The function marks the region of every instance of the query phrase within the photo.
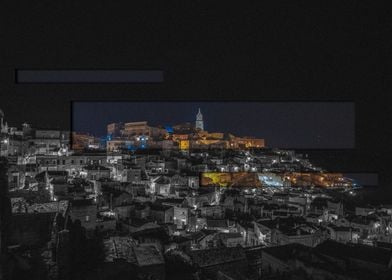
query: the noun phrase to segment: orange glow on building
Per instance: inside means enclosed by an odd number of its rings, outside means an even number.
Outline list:
[[[252,187],[250,188],[262,187],[261,183],[256,173],[242,172],[203,172],[201,175],[201,186],[208,186],[231,187]]]
[[[290,181],[292,185],[301,186],[315,186],[328,188],[329,187],[352,187],[352,182],[348,179],[344,177],[342,173],[308,173],[293,172],[289,173],[286,173],[284,177],[285,180]]]
[[[179,142],[179,146],[180,150],[189,150],[190,144],[189,145],[189,140],[180,140]]]

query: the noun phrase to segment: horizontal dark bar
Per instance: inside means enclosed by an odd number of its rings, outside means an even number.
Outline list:
[[[163,71],[159,70],[16,70],[16,83],[22,84],[25,83],[58,83],[62,84],[77,83],[159,83],[163,82]]]

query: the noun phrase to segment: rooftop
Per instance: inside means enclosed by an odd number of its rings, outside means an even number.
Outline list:
[[[218,234],[220,239],[223,240],[238,238],[242,238],[242,235],[238,232],[232,232],[226,233],[222,232]]]
[[[316,251],[322,254],[330,256],[341,259],[356,259],[367,262],[388,266],[391,260],[392,256],[392,251],[387,249],[358,244],[345,244],[330,240],[327,240],[321,244],[316,247]]]
[[[65,213],[68,208],[69,204],[70,203],[66,200],[62,200],[57,202],[37,203],[30,205],[22,198],[11,198],[12,210],[13,213],[57,213],[57,212],[61,213]]]
[[[71,201],[72,208],[73,207],[81,207],[86,206],[95,205],[93,201],[93,199],[75,199]]]
[[[166,205],[160,204],[155,203],[151,205],[151,210],[156,211],[166,211],[174,207]]]
[[[138,246],[134,246],[133,249],[134,254],[138,265],[140,266],[144,266],[155,265],[164,264],[164,259],[162,254],[158,250],[155,246],[149,245],[142,245]]]
[[[223,247],[221,248],[216,248],[204,250],[194,250],[189,253],[192,261],[200,267],[206,267],[226,263],[230,262],[246,260],[245,250],[241,247],[233,247],[229,248]]]
[[[112,262],[118,259],[122,259],[130,263],[135,263],[136,259],[132,251],[132,247],[136,244],[132,239],[128,237],[124,237],[116,236],[104,241],[105,253],[105,261],[108,262]]]
[[[223,219],[217,220],[207,219],[207,227],[220,227],[224,228],[229,226],[228,225],[227,220]]]
[[[305,252],[309,252],[310,248],[304,245],[295,243],[291,243],[286,245],[273,247],[267,247],[262,249],[262,252],[270,255],[282,261],[286,262],[294,257],[300,251]]]

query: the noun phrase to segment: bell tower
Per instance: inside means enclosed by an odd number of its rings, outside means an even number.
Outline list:
[[[201,112],[200,107],[196,116],[196,121],[195,125],[196,129],[204,130],[204,127],[203,116]]]

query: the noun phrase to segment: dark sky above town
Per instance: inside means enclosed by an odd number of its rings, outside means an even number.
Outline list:
[[[203,115],[205,130],[212,132],[223,132],[232,133],[237,136],[251,136],[265,139],[268,146],[285,148],[322,149],[335,148],[333,149],[355,148],[355,105],[351,102],[73,102],[73,131],[87,132],[97,136],[102,136],[106,134],[106,125],[112,122],[148,121],[150,125],[173,125],[185,122],[194,122],[199,107]]]
[[[3,20],[0,74],[0,105],[10,125],[19,127],[24,121],[42,127],[70,129],[71,101],[148,101],[165,100],[170,101],[219,100],[282,101],[353,101],[355,105],[356,150],[349,150],[358,154],[358,160],[348,162],[337,155],[338,161],[358,165],[361,171],[374,170],[381,172],[380,181],[389,188],[392,177],[389,161],[392,153],[389,136],[392,132],[389,97],[390,93],[390,15],[389,9],[366,2],[349,3],[344,1],[335,2],[327,1],[300,2],[260,1],[242,5],[207,1],[193,1],[191,7],[167,1],[152,5],[144,1],[132,3],[132,8],[126,9],[116,0],[99,5],[91,5],[81,1],[60,5],[25,1],[23,5],[15,1],[0,9],[0,16]],[[114,69],[137,70],[160,69],[164,74],[164,82],[155,84],[18,84],[15,79],[15,69]],[[281,144],[287,143],[286,139],[276,139],[274,131],[264,127],[273,122],[276,129],[284,127],[283,115],[268,122],[258,120],[261,136],[271,143]],[[211,128],[215,118],[208,108],[203,108],[207,127]],[[318,131],[306,138],[314,140],[314,135],[321,135],[321,141],[329,142],[331,135]],[[349,138],[338,133],[339,127],[333,133],[339,146]],[[287,133],[295,145],[298,133],[292,126]],[[195,112],[193,106],[188,113],[179,115],[192,121]],[[93,108],[91,114],[96,114],[97,125],[104,114]],[[328,127],[337,117],[331,114]],[[266,119],[275,115],[267,114]]]

